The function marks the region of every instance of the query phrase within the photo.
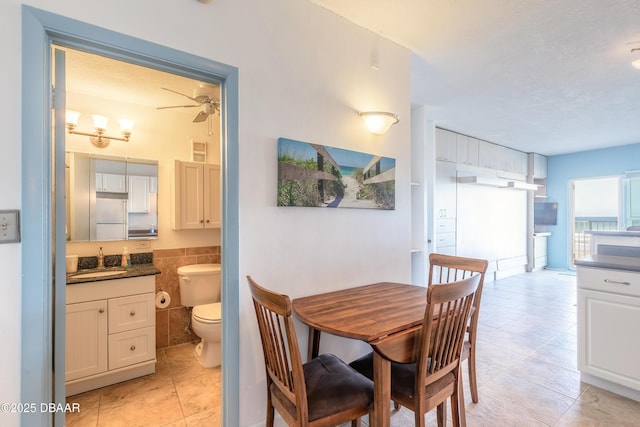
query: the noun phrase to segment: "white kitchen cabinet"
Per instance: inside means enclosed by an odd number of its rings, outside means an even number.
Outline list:
[[[640,273],[604,268],[593,268],[578,265],[577,269],[578,297],[578,369],[582,372],[582,381],[634,398],[625,389],[634,390],[636,399],[640,394],[640,365],[637,358],[640,353],[640,342],[634,333],[634,327],[640,323]],[[618,390],[618,386],[625,387]]]
[[[96,172],[96,191],[108,192],[125,193],[127,192],[126,180],[126,176],[118,174],[104,173]]]
[[[536,153],[533,153],[533,178],[545,179],[547,176],[547,157]]]
[[[456,227],[457,201],[456,164],[440,161],[436,161],[436,176],[434,192],[435,217],[434,242],[434,251],[440,253],[455,255],[456,249]]]
[[[517,174],[522,176],[522,180],[526,178],[528,167],[528,157],[527,153],[505,147],[500,147],[503,152],[504,162],[501,170],[508,172]]]
[[[548,237],[551,233],[535,233],[533,239],[534,265],[532,266],[532,270],[539,270],[545,268],[547,265],[547,243]]]
[[[490,169],[499,170],[505,170],[505,154],[504,147],[484,141],[480,141],[478,150],[479,152],[478,166]]]
[[[148,213],[150,201],[149,197],[150,191],[150,180],[148,176],[141,176],[129,175],[128,178],[129,182],[128,201],[128,213]]]
[[[173,229],[219,228],[221,224],[221,181],[219,165],[180,161],[176,160],[174,165],[173,178]]]
[[[435,144],[436,160],[441,161],[453,162],[454,164],[457,160],[457,150],[456,133],[444,129],[436,128],[436,137]]]
[[[456,176],[456,165],[451,163],[440,161],[436,161],[436,167],[435,202],[436,213],[435,211],[435,218],[456,218],[456,193],[457,189]]]
[[[457,163],[467,165],[478,166],[478,152],[479,140],[475,138],[469,137],[465,135],[460,134],[456,134],[457,156]]]
[[[155,275],[129,278],[109,280],[108,285],[103,281],[67,285],[66,326],[66,394],[72,395],[155,372]]]

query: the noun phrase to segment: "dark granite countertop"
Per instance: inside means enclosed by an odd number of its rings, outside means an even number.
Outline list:
[[[615,256],[613,255],[592,255],[587,257],[575,260],[575,264],[578,266],[612,269],[626,271],[631,271],[640,272],[640,257]]]
[[[118,266],[102,268],[103,269],[94,268],[79,270],[75,273],[67,274],[66,283],[68,285],[91,282],[128,278],[143,276],[156,275],[161,273],[159,269],[152,263],[148,263],[144,264],[134,264],[129,267],[122,267]],[[122,270],[126,271],[125,273],[112,276],[108,276],[88,278],[73,278],[75,276],[87,273],[107,271],[122,271]]]

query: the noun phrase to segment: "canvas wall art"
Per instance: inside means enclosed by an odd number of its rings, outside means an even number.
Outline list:
[[[358,208],[391,210],[395,209],[395,159],[381,156],[283,138],[278,138],[278,206],[292,206],[338,208]]]

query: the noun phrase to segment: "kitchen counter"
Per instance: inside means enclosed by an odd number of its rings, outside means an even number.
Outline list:
[[[605,230],[601,231],[591,230],[587,230],[583,233],[598,236],[611,236],[634,237],[640,237],[640,231],[636,231],[614,230]]]
[[[626,271],[631,271],[640,272],[640,258],[636,257],[605,255],[596,254],[581,259],[575,260],[575,264],[578,266],[597,268],[602,268]]]
[[[113,267],[108,267],[100,269],[96,268],[79,270],[74,273],[67,274],[66,283],[67,285],[71,285],[81,283],[93,282],[119,279],[137,277],[161,274],[161,272],[153,263],[148,263],[144,264],[134,264],[129,267],[123,267],[119,266]],[[112,276],[108,276],[87,278],[73,278],[75,276],[87,273],[100,272],[104,271],[125,271],[125,273]]]

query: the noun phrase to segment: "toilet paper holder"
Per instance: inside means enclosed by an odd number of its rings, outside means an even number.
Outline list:
[[[171,299],[171,298],[170,294],[163,290],[160,290],[160,291],[156,293],[155,303],[156,307],[161,309],[166,308],[170,305]]]

